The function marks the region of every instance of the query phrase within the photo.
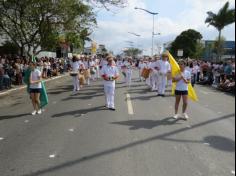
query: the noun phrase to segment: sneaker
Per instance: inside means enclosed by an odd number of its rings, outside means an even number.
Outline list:
[[[176,114],[172,117],[177,120],[179,117],[179,116],[180,115]]]
[[[189,118],[189,116],[185,113],[183,113],[183,118],[186,120],[190,119]]]
[[[35,116],[37,112],[34,110],[32,113],[33,116]]]
[[[42,115],[42,110],[41,109],[36,113],[40,115],[41,113]]]

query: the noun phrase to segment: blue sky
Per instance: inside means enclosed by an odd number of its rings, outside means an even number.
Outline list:
[[[97,17],[98,25],[92,37],[98,44],[105,44],[108,49],[113,51],[117,54],[121,52],[123,48],[129,47],[129,45],[126,41],[133,41],[134,45],[144,50],[144,54],[150,54],[151,50],[152,17],[150,14],[138,10],[134,10],[135,6],[159,13],[158,17],[155,20],[155,32],[162,35],[155,37],[155,50],[158,54],[158,48],[167,42],[173,41],[177,35],[179,35],[182,31],[192,28],[202,33],[204,39],[211,40],[215,39],[219,33],[212,27],[208,27],[204,22],[207,16],[205,12],[210,11],[217,12],[224,4],[228,0],[127,0],[128,2],[126,7],[122,9],[113,8],[110,12],[103,10],[97,10]],[[234,24],[224,28],[223,34],[227,40],[235,40],[235,24]],[[127,32],[134,32],[141,35],[141,37],[135,37]],[[229,0],[232,8],[236,6],[234,0]]]

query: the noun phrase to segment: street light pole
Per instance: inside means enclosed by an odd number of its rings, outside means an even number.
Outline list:
[[[152,40],[152,57],[154,54],[154,43],[155,29],[155,15],[158,15],[159,13],[152,12],[148,10],[141,8],[135,7],[135,10],[141,10],[146,12],[152,15],[153,15],[153,25]]]

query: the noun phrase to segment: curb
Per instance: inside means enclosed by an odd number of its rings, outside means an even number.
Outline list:
[[[0,92],[0,97],[6,95],[8,95],[13,92],[25,89],[27,86],[25,85],[21,86],[20,87],[8,90],[1,93]],[[49,82],[54,80],[68,76],[70,74],[64,74],[66,75],[56,76],[58,77],[53,77],[50,79],[44,80],[45,82]]]

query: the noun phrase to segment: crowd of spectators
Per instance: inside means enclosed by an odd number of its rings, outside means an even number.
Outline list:
[[[192,77],[192,83],[193,85],[197,83],[203,85],[207,85],[212,86],[220,90],[234,93],[235,89],[235,61],[233,60],[227,60],[224,62],[217,62],[219,63],[214,62],[200,61],[192,60],[194,61],[189,61],[188,68],[191,72],[193,76]]]
[[[15,56],[7,55],[3,56],[0,56],[0,91],[5,89],[9,89],[14,85],[20,85],[24,84],[23,81],[24,76],[25,72],[29,66],[29,64],[32,60],[31,58]],[[53,58],[44,57],[40,58],[36,58],[37,66],[42,73],[42,77],[45,79],[50,78],[54,76],[58,76],[59,74],[63,74],[64,72],[68,70],[69,64],[70,64],[69,59],[63,59]]]
[[[193,86],[196,84],[207,85],[212,86],[220,90],[228,92],[235,92],[235,60],[228,60],[224,62],[219,62],[217,63],[198,60],[189,60],[187,68],[192,74],[192,82]],[[31,58],[15,56],[6,55],[4,56],[0,56],[0,90],[6,89],[10,89],[14,85],[23,85],[23,80],[24,74],[28,67],[31,60]],[[62,74],[70,69],[70,59],[68,58],[65,59],[61,58],[53,58],[43,57],[41,58],[36,58],[38,68],[42,73],[42,77],[45,79]]]

